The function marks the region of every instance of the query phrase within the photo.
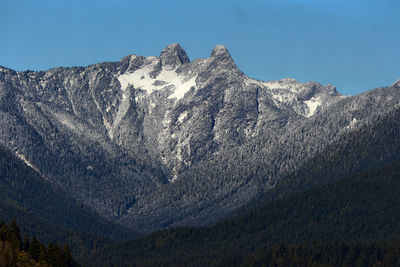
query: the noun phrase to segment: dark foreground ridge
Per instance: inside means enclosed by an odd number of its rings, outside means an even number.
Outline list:
[[[41,243],[34,236],[31,240],[25,233],[23,236],[14,219],[9,226],[2,220],[0,223],[0,266],[57,266],[74,267],[80,266],[74,259],[72,256],[68,246],[61,248],[56,243],[50,243],[47,247]]]
[[[326,265],[341,266],[372,266],[376,264],[387,264],[387,266],[395,266],[399,263],[400,243],[400,227],[398,223],[400,213],[397,208],[400,204],[400,161],[387,166],[344,179],[328,185],[299,193],[274,201],[262,208],[240,217],[220,223],[210,228],[180,228],[156,232],[144,238],[122,244],[95,255],[92,259],[95,265],[113,263],[119,265],[127,264],[172,266],[177,265],[201,266],[228,265],[259,266],[262,262],[268,266],[279,261],[284,266],[288,263],[294,263],[298,266]]]

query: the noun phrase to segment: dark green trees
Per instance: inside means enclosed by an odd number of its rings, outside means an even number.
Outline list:
[[[21,242],[22,240],[20,230],[17,225],[15,219],[13,219],[11,223],[6,232],[6,241],[7,241],[16,249],[21,249]]]
[[[46,266],[69,267],[80,266],[72,257],[69,247],[61,248],[56,244],[50,243],[47,248],[42,244],[34,236],[31,242],[26,234],[23,239],[21,236],[20,230],[14,219],[13,219],[9,226],[2,221],[0,224],[0,266]]]

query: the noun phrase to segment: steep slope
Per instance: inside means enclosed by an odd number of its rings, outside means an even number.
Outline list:
[[[397,108],[369,123],[345,135],[341,135],[336,142],[331,145],[321,153],[314,157],[300,168],[294,172],[280,180],[274,188],[265,192],[260,198],[255,198],[248,206],[243,208],[244,211],[249,208],[266,204],[270,201],[284,196],[315,187],[364,171],[381,167],[391,162],[400,160],[400,109]]]
[[[350,145],[355,141],[356,146],[365,147],[357,138],[361,131],[365,132],[364,139],[368,140],[365,146],[371,145],[371,150],[364,154],[362,158],[374,157],[374,153],[383,159],[388,160],[398,154],[398,141],[396,118],[390,118],[390,113],[399,108],[400,90],[396,85],[384,88],[377,89],[357,96],[344,98],[321,110],[313,116],[304,120],[291,123],[284,127],[262,135],[243,145],[226,149],[210,159],[200,162],[183,174],[181,180],[161,188],[145,197],[140,211],[143,215],[135,213],[135,218],[139,219],[134,222],[149,226],[153,223],[167,225],[201,225],[214,222],[251,200],[254,196],[270,190],[283,178],[302,166],[306,161],[323,152],[332,144],[338,145],[342,142],[346,145]],[[389,116],[383,123],[388,134],[377,132],[372,134],[365,131],[377,123],[385,118],[387,112]],[[374,134],[383,134],[379,142],[380,146],[375,145]],[[352,171],[360,171],[369,164],[360,164]],[[331,152],[328,148],[326,161],[328,161]],[[127,221],[133,218],[127,212]],[[388,147],[391,152],[387,155],[385,154]],[[301,188],[300,183],[295,183],[297,187]],[[357,159],[357,154],[350,154]],[[190,206],[188,202],[196,204]],[[342,175],[352,174],[349,172]]]
[[[313,240],[344,240],[351,242],[373,240],[390,240],[400,237],[400,229],[397,223],[399,199],[400,155],[400,109],[398,108],[345,135],[341,135],[334,144],[302,166],[298,171],[280,180],[276,187],[257,200],[255,205],[250,205],[246,209],[258,207],[257,210],[207,228],[198,228],[172,229],[155,233],[144,238],[117,246],[114,252],[102,258],[103,262],[118,262],[122,259],[126,262],[153,264],[190,264],[197,265],[220,264],[238,264],[250,252],[284,242],[295,243]],[[357,174],[350,177],[340,179],[351,174]],[[372,93],[367,93],[363,98]]]
[[[60,241],[53,238],[61,236],[67,237],[74,232],[79,232],[102,236],[107,236],[119,240],[136,236],[136,234],[123,227],[109,222],[99,217],[98,214],[86,207],[81,203],[67,196],[62,192],[54,190],[49,183],[45,181],[39,174],[13,155],[7,150],[0,146],[0,217],[4,219],[16,218],[23,229],[33,235],[45,241]]]
[[[55,186],[67,191],[74,197],[93,207],[109,217],[118,216],[120,212],[135,201],[135,194],[144,193],[156,184],[164,183],[165,179],[157,164],[153,165],[152,161],[146,158],[146,154],[139,151],[128,153],[116,144],[110,141],[107,135],[103,134],[104,130],[96,122],[101,114],[97,113],[96,100],[90,91],[79,92],[80,90],[93,83],[92,91],[99,87],[103,89],[101,67],[89,67],[87,72],[80,73],[81,68],[69,69],[54,69],[44,73],[17,73],[10,71],[2,72],[3,76],[7,81],[1,83],[2,92],[1,119],[3,126],[1,130],[2,143],[28,164],[32,166]],[[71,91],[65,90],[64,83],[69,84],[65,87]],[[102,64],[105,69],[108,64]]]
[[[265,82],[251,79],[238,69],[227,49],[220,45],[214,48],[209,58],[190,61],[184,50],[177,43],[166,47],[158,57],[127,56],[119,62],[95,64],[87,67],[57,68],[42,72],[18,72],[0,67],[0,142],[37,171],[55,187],[63,190],[109,219],[114,219],[138,231],[145,232],[173,225],[197,225],[214,222],[250,201],[256,195],[275,186],[280,179],[298,168],[313,156],[322,152],[329,145],[342,136],[377,119],[400,104],[400,94],[396,85],[353,97],[340,96],[332,85],[323,86],[314,82],[300,83],[292,79]]]
[[[212,227],[202,228],[182,228],[160,231],[140,239],[120,244],[112,250],[107,249],[108,253],[100,253],[94,258],[92,263],[98,265],[114,263],[160,265],[190,265],[194,266],[215,265],[235,265],[240,263],[242,258],[259,249],[264,249],[276,244],[286,243],[291,244],[315,240],[326,242],[332,241],[363,242],[375,240],[383,241],[399,239],[400,229],[398,222],[400,215],[398,208],[400,204],[400,162],[398,161],[382,168],[376,169],[343,179],[322,187],[316,188],[274,201],[262,208],[240,217],[220,223]]]

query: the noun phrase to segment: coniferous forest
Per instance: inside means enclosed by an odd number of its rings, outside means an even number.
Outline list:
[[[343,96],[331,85],[285,79],[274,81],[260,81],[247,76],[236,66],[226,46],[216,45],[209,58],[191,61],[178,43],[167,46],[158,57],[128,56],[117,62],[100,63],[85,67],[55,68],[45,71],[17,71],[0,67],[0,266],[318,266],[400,266],[400,80],[390,85],[353,96]]]
[[[2,150],[1,173],[2,200],[0,207],[4,218],[9,224],[1,223],[2,263],[20,266],[27,266],[45,264],[49,266],[75,266],[71,254],[84,266],[161,266],[206,266],[395,266],[399,264],[400,246],[400,162],[396,160],[381,167],[377,167],[338,179],[324,179],[333,182],[323,183],[322,174],[339,176],[338,170],[345,171],[338,165],[329,165],[332,158],[319,157],[311,161],[296,173],[295,177],[304,185],[309,185],[294,191],[288,187],[285,179],[271,192],[254,201],[257,205],[247,207],[247,212],[243,211],[235,217],[207,227],[185,228],[173,228],[153,233],[139,238],[125,229],[96,219],[89,210],[57,196],[47,184],[41,181],[31,169],[25,166],[5,150]],[[76,223],[60,224],[64,212],[71,214],[71,219],[80,220]],[[61,200],[68,204],[61,213],[51,206]],[[346,146],[357,154],[361,146],[352,147]],[[13,216],[24,228],[20,231]],[[341,148],[335,147],[334,152],[343,153]],[[42,203],[48,203],[43,210]],[[93,230],[88,234],[87,229]]]
[[[53,214],[46,210],[59,201],[71,202],[56,197],[48,185],[38,179],[37,175],[6,151],[2,149],[1,172],[2,201],[0,207],[4,218],[9,224],[1,223],[1,258],[3,266],[30,266],[35,265],[43,266],[73,266],[77,264],[72,255],[84,266],[161,266],[228,266],[395,266],[399,264],[400,246],[400,161],[394,161],[381,167],[377,167],[327,183],[321,183],[321,177],[323,166],[329,166],[329,174],[336,172],[337,167],[329,165],[329,160],[313,160],[295,174],[298,179],[307,179],[303,190],[294,191],[288,188],[285,179],[274,191],[254,201],[257,205],[247,207],[248,211],[211,226],[191,228],[173,228],[134,238],[138,235],[123,228],[98,220],[84,207],[69,204],[63,212],[82,222],[75,224],[71,223],[60,226],[62,219],[56,209],[52,209]],[[12,217],[16,217],[23,227],[21,232]],[[80,214],[80,217],[73,217],[74,212]],[[43,210],[41,201],[47,205]],[[98,231],[88,233],[86,229]],[[91,228],[88,222],[96,228]],[[28,205],[35,205],[34,209]]]
[[[239,217],[219,223],[211,227],[171,229],[154,233],[143,238],[117,245],[95,255],[91,260],[99,265],[111,262],[121,265],[137,264],[154,266],[161,265],[182,266],[186,265],[203,266],[318,266],[398,266],[400,257],[400,193],[400,161],[384,167],[342,179],[342,180],[276,200],[261,208]]]
[[[61,247],[55,243],[50,243],[46,246],[37,240],[35,236],[31,239],[29,237],[26,233],[22,234],[17,224],[14,219],[8,226],[3,220],[0,223],[0,266],[27,266],[62,266],[69,267],[80,266],[74,259],[68,246]]]

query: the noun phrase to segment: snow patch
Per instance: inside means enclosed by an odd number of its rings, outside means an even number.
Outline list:
[[[121,85],[121,90],[125,91],[130,85],[142,90],[146,91],[147,94],[150,94],[154,91],[159,90],[172,85],[175,88],[173,92],[168,98],[174,98],[178,100],[182,98],[186,92],[196,85],[195,79],[196,81],[197,76],[195,76],[188,78],[180,76],[175,70],[162,70],[157,77],[150,77],[150,73],[154,70],[157,60],[152,63],[147,65],[142,68],[130,73],[125,73],[117,77]]]
[[[169,180],[168,178],[169,183],[174,183],[177,179],[178,181],[179,176],[177,171],[175,166],[174,168],[173,166],[172,175],[172,176]]]
[[[358,122],[359,121],[355,118],[354,117],[352,121],[350,121],[349,125],[344,128],[348,129],[352,129],[355,128]]]
[[[148,92],[150,95],[154,88],[155,87],[151,84],[155,81],[149,75],[150,72],[152,72],[155,66],[154,64],[149,64],[131,73],[125,73],[117,77],[117,78],[121,85],[121,90],[124,91],[131,85],[135,87],[135,88],[139,88]]]
[[[275,89],[270,91],[273,99],[286,104],[290,104],[296,101],[297,99],[297,95],[290,91],[286,90],[280,90]]]
[[[285,78],[287,79],[283,79],[275,81],[271,81],[261,82],[263,85],[271,89],[284,89],[288,90],[292,92],[298,92],[300,87],[301,87],[301,83],[297,82],[295,79],[289,78]]]
[[[352,118],[354,119],[350,122],[350,125],[355,125],[358,121],[356,118]]]
[[[16,153],[15,151],[16,156],[20,159],[28,166],[33,169],[40,174],[39,170],[29,161],[27,160],[25,156],[17,151]]]
[[[156,103],[150,101],[148,108],[149,115],[151,115],[153,110],[156,106]]]
[[[175,85],[174,83],[175,89],[175,90],[173,94],[168,97],[170,98],[174,98],[179,100],[180,99],[184,97],[184,96],[191,88],[196,86],[196,80],[197,76],[195,76],[190,79],[185,81],[184,80],[179,82],[177,79]]]
[[[182,155],[183,151],[185,148],[186,146],[188,154],[190,155],[190,148],[189,141],[191,137],[190,135],[185,139],[182,135],[180,139],[179,137],[178,143],[176,147],[176,153],[175,157],[177,162],[177,164],[173,166],[172,171],[172,176],[169,180],[170,183],[172,183],[179,179],[178,170],[178,166],[181,164],[188,165],[188,162],[186,162]]]
[[[302,85],[294,79],[288,78],[275,81],[261,81],[249,78],[246,79],[246,85],[255,84],[264,88],[270,93],[272,98],[277,101],[282,103],[289,104],[295,102],[297,99],[298,92]],[[279,104],[276,101],[275,104]]]
[[[309,117],[313,116],[316,110],[322,103],[322,101],[318,98],[314,98],[303,102],[308,106],[309,111],[306,116],[307,117]]]
[[[182,123],[187,116],[188,112],[186,111],[185,111],[179,115],[178,119],[179,123]]]
[[[275,104],[279,107],[283,104],[293,106],[297,113],[304,116],[303,109],[297,107],[303,103],[307,106],[308,110],[305,114],[306,117],[310,117],[314,115],[318,107],[322,105],[323,103],[322,99],[318,96],[308,100],[304,101],[299,100],[299,92],[304,88],[302,83],[300,83],[294,79],[290,78],[287,78],[275,81],[260,81],[249,78],[247,80],[247,85],[254,84],[258,85],[264,88],[270,95]]]
[[[108,132],[110,139],[113,139],[115,131],[120,124],[122,120],[126,114],[130,107],[130,90],[124,90],[123,92],[121,104],[119,105],[118,110],[116,114],[116,116],[112,124],[110,131]]]

